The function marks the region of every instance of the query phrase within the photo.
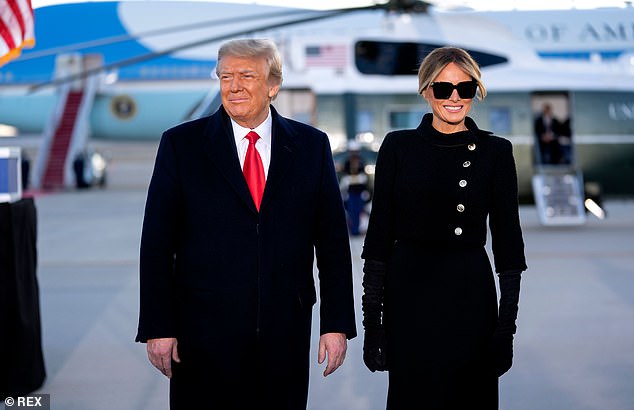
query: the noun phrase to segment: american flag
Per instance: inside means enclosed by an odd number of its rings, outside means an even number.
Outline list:
[[[30,48],[35,45],[34,28],[34,20],[31,0],[0,0],[0,67],[19,56],[23,48]]]
[[[306,46],[305,51],[306,63],[306,67],[322,67],[343,68],[346,66],[348,59],[348,50],[346,45],[320,45],[318,46]]]

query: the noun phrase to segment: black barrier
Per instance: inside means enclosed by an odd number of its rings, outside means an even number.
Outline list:
[[[0,373],[0,400],[10,397],[27,395],[42,386],[45,378],[45,369],[41,344],[41,330],[38,281],[36,276],[37,256],[36,240],[37,236],[37,218],[35,204],[31,197],[11,203],[0,203],[0,352],[2,352],[2,369]]]

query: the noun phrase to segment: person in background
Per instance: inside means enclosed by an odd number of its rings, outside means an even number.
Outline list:
[[[149,361],[170,379],[170,404],[172,409],[253,409],[258,408],[305,409],[307,404],[312,307],[317,302],[312,263],[316,254],[320,289],[320,333],[317,362],[328,361],[323,373],[326,377],[344,363],[348,340],[356,336],[350,248],[344,210],[327,135],[312,127],[280,116],[271,104],[282,84],[282,62],[274,42],[260,39],[231,40],[219,48],[216,71],[219,79],[222,105],[214,115],[175,126],[162,135],[147,196],[140,249],[140,313],[136,342],[146,342]]]
[[[478,128],[468,116],[474,97],[484,98],[486,93],[478,65],[465,50],[443,46],[429,53],[418,68],[419,94],[428,102],[432,112],[424,115],[418,128],[388,132],[380,148],[376,166],[372,208],[362,254],[364,260],[363,293],[362,299],[364,335],[363,360],[370,371],[389,371],[387,409],[498,409],[498,378],[511,368],[519,298],[521,273],[527,269],[519,217],[517,177],[510,141]],[[485,248],[488,219],[492,248],[500,291],[499,306],[496,297],[495,276]]]
[[[559,163],[561,154],[560,150],[558,130],[560,125],[558,121],[553,115],[551,105],[547,103],[542,106],[542,112],[535,118],[534,125],[535,137],[539,148],[540,158],[540,164],[555,164]]]
[[[25,150],[21,150],[21,163],[22,185],[22,190],[25,191],[30,188],[30,176],[31,162],[30,158]]]
[[[340,181],[340,187],[344,200],[348,218],[348,224],[350,235],[357,236],[361,234],[360,226],[361,218],[365,205],[368,201],[370,196],[368,188],[369,179],[365,169],[365,163],[361,157],[359,144],[355,141],[350,141],[348,148],[348,157],[343,165],[342,174]]]
[[[570,123],[570,119],[569,117],[564,120],[559,122],[558,129],[558,143],[560,154],[559,163],[566,165],[572,165],[572,131]]]

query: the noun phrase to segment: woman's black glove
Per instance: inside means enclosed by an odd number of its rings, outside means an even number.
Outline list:
[[[499,377],[506,373],[512,367],[513,351],[513,336],[503,335],[496,331],[493,335],[490,347],[493,364],[493,370],[496,376]]]
[[[385,347],[385,335],[383,326],[381,325],[376,328],[366,328],[364,335],[363,355],[363,359],[366,366],[371,372],[387,370],[387,359]]]
[[[500,296],[498,320],[497,325],[492,337],[490,348],[493,369],[497,377],[501,376],[511,368],[513,356],[513,341],[516,330],[516,323],[518,308],[520,288],[521,272],[519,271],[501,273],[498,278],[500,291]]]
[[[384,288],[384,284],[386,269],[385,263],[373,260],[365,260],[363,270],[364,274],[363,279],[363,285],[364,293],[362,297],[363,322],[364,330],[363,359],[365,364],[371,372],[387,370],[387,363],[385,333],[382,321]]]

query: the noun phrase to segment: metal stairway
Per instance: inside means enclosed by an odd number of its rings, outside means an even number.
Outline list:
[[[575,172],[569,169],[543,171],[533,176],[532,182],[535,201],[537,208],[540,221],[543,225],[583,225],[586,221],[586,216],[584,204],[584,190],[583,178],[581,172]]]
[[[67,160],[69,156],[72,137],[78,117],[80,105],[84,94],[82,89],[77,91],[70,91],[67,95],[64,105],[63,113],[53,135],[45,167],[41,185],[43,189],[49,190],[62,189],[65,185],[65,169]]]
[[[85,78],[63,83],[56,90],[57,102],[43,133],[38,154],[33,171],[33,184],[34,189],[57,190],[74,186],[75,179],[72,166],[75,158],[84,150],[90,134],[90,115],[100,80],[98,76],[91,75]],[[100,56],[71,54],[57,56],[56,63],[56,77],[63,78],[68,75],[77,74],[98,64]]]

